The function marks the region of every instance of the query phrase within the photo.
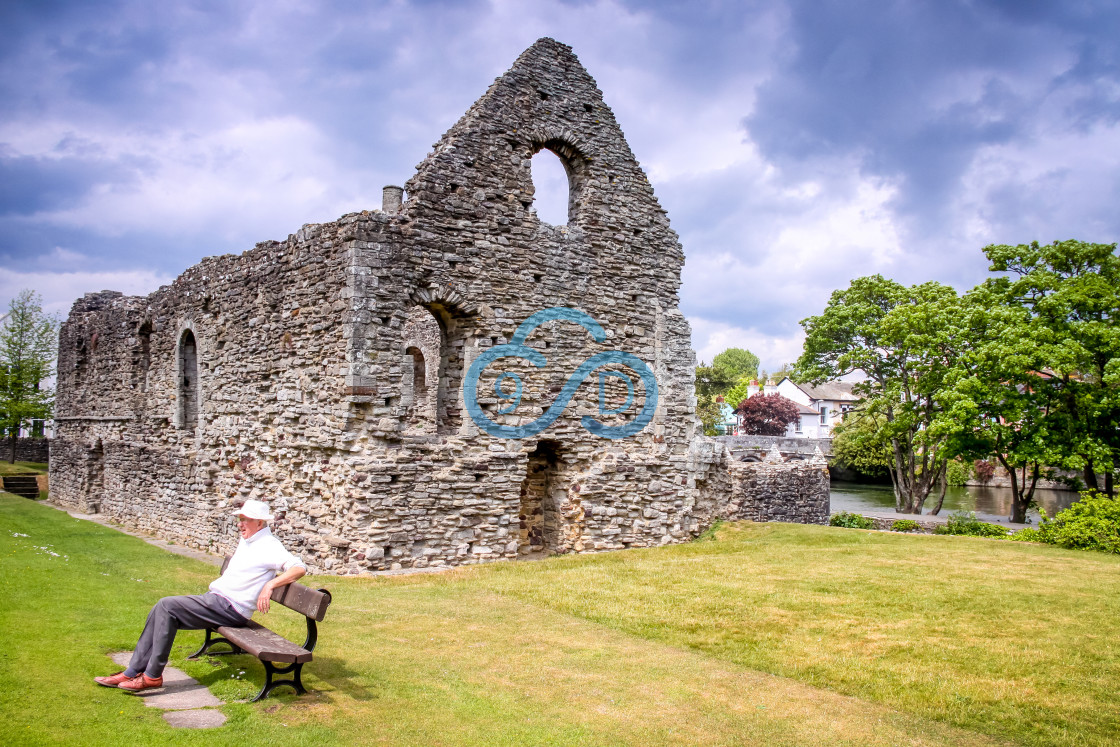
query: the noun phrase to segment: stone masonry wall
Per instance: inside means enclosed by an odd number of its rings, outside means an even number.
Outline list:
[[[42,463],[49,462],[50,446],[50,439],[44,438],[21,437],[17,439],[15,460]],[[10,450],[11,444],[9,439],[0,440],[0,456],[7,461],[11,454]]]
[[[775,446],[762,462],[730,462],[731,495],[722,518],[819,524],[827,524],[830,516],[830,482],[826,459],[819,454],[812,459],[784,461]]]
[[[235,545],[233,510],[246,498],[268,500],[278,516],[275,533],[315,569],[338,573],[483,562],[533,552],[586,552],[679,542],[695,536],[723,513],[732,485],[726,448],[701,436],[695,406],[689,326],[677,307],[683,249],[595,83],[566,46],[545,38],[533,45],[437,143],[406,185],[407,200],[388,187],[382,208],[303,228],[283,241],[265,241],[241,255],[210,256],[146,298],[94,292],[77,301],[61,330],[55,442],[50,456],[53,498],[199,549],[227,552]],[[612,440],[589,433],[588,421],[614,426],[630,422],[649,394],[632,370],[617,362],[601,366],[631,380],[630,393],[616,376],[587,375],[562,413],[543,432],[507,439],[482,430],[465,410],[464,379],[477,356],[510,342],[521,323],[540,310],[576,308],[602,326],[602,340],[572,321],[544,322],[524,342],[547,362],[539,368],[524,358],[503,358],[481,373],[478,404],[491,422],[510,427],[530,426],[548,410],[578,366],[597,353],[623,351],[640,359],[655,373],[659,396],[652,421],[634,436]],[[534,211],[531,156],[544,147],[559,155],[570,175],[570,216],[565,226],[542,223]],[[520,397],[511,408],[511,376],[521,377]]]

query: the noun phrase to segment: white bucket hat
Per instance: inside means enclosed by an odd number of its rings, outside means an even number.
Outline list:
[[[236,515],[256,520],[271,521],[275,518],[269,512],[269,507],[265,502],[257,500],[246,500],[243,505],[233,512]]]

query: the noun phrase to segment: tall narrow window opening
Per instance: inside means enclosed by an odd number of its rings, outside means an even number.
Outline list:
[[[88,513],[95,514],[100,512],[103,499],[104,487],[104,449],[102,441],[98,439],[88,455],[86,507]]]
[[[150,321],[145,321],[140,326],[137,333],[138,339],[136,374],[137,383],[141,392],[147,391],[147,381],[151,363],[151,347],[152,325]]]
[[[188,329],[183,334],[180,340],[179,351],[179,396],[182,428],[193,431],[197,426],[198,418],[198,387],[197,372],[198,368],[196,339],[192,331]]]

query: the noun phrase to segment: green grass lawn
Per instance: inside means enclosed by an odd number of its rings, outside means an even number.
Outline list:
[[[36,503],[0,496],[0,744],[148,743],[223,744],[611,745],[1020,744],[1105,745],[1120,741],[1120,572],[1120,558],[1019,543],[778,524],[725,524],[711,539],[673,547],[478,566],[442,574],[371,578],[307,578],[308,584],[329,586],[336,600],[323,624],[315,660],[304,672],[309,696],[276,695],[259,704],[244,703],[264,681],[260,663],[245,655],[184,662],[202,634],[182,633],[172,660],[226,701],[227,725],[212,731],[173,730],[137,697],[93,685],[91,677],[115,671],[106,654],[132,647],[150,605],[162,595],[202,592],[217,570]],[[263,622],[299,640],[302,619],[273,612]]]
[[[0,477],[8,475],[41,474],[47,474],[48,468],[47,463],[17,461],[12,463],[4,459],[0,461]]]

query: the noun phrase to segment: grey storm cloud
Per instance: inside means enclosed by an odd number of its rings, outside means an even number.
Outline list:
[[[790,3],[789,52],[774,75],[759,89],[756,109],[743,120],[747,133],[769,159],[797,170],[821,157],[854,152],[864,172],[899,180],[898,209],[927,229],[946,219],[945,207],[980,148],[1038,137],[1046,127],[1083,127],[1097,119],[1116,116],[1118,76],[1114,43],[1106,39],[1120,29],[1120,10],[1112,3],[826,2],[807,1]]]
[[[965,288],[984,277],[983,245],[1069,238],[1115,242],[1120,230],[1120,10],[1106,2],[794,0],[655,2],[640,0],[473,0],[304,3],[116,0],[1,3],[0,107],[0,262],[9,284],[43,276],[45,258],[63,256],[107,284],[115,271],[134,289],[151,278],[173,276],[208,254],[243,251],[262,239],[282,238],[302,225],[377,205],[382,184],[405,182],[432,144],[536,37],[552,36],[571,46],[599,83],[683,242],[687,258],[681,293],[682,310],[710,339],[771,348],[771,368],[795,354],[799,319],[819,312],[833,289],[877,271],[908,283],[936,279]]]

